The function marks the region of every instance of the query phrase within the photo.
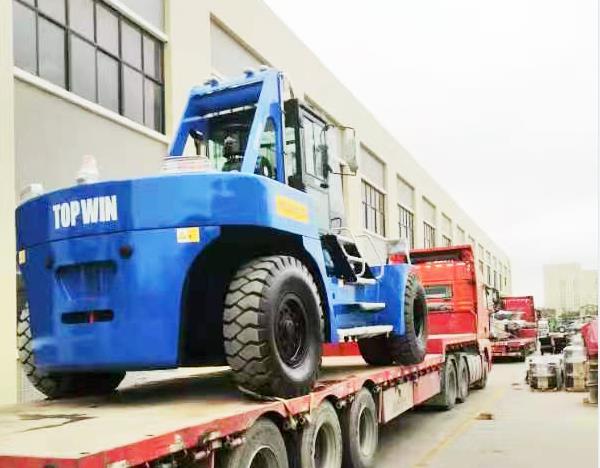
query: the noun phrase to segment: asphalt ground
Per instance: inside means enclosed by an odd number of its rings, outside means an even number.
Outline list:
[[[489,377],[488,384],[484,390],[472,390],[466,402],[449,411],[440,411],[429,408],[413,410],[397,418],[381,428],[377,467],[456,467],[517,468],[558,467],[585,468],[598,466],[598,409],[583,402],[588,393],[550,392],[531,391],[525,381],[525,364],[516,362],[496,363]]]

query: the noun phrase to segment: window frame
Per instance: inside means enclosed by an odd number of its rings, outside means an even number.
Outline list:
[[[423,219],[423,244],[424,248],[436,248],[436,227],[431,224],[427,221]]]
[[[399,215],[398,228],[399,226],[399,235],[401,239],[404,238],[408,239],[409,248],[414,250],[415,246],[415,239],[414,212],[401,203],[398,203]],[[407,224],[403,224],[403,213],[405,215],[404,219],[407,219]],[[405,237],[403,237],[403,228],[408,235]]]
[[[367,231],[373,233],[382,237],[386,237],[386,207],[385,192],[381,190],[364,178],[361,178],[361,204],[363,208],[363,228]],[[369,210],[372,210],[374,214],[374,226],[369,226]],[[381,232],[378,232],[378,219],[377,214],[380,214],[381,226]],[[376,204],[372,205],[375,200],[379,200],[379,210]]]
[[[165,119],[166,113],[165,94],[164,55],[164,38],[160,37],[117,9],[112,5],[102,0],[91,0],[93,11],[93,24],[92,39],[72,27],[70,15],[70,0],[62,0],[65,8],[64,24],[40,9],[37,0],[30,3],[25,0],[11,0],[14,4],[18,4],[34,13],[35,17],[35,71],[24,70],[77,96],[87,101],[98,105],[110,112],[114,112],[119,115],[154,131],[165,134]],[[56,83],[40,75],[40,38],[39,29],[40,19],[48,22],[52,25],[61,29],[62,34],[64,63],[63,67],[64,77],[64,85]],[[73,37],[94,49],[94,100],[73,90],[73,73],[72,58],[73,52],[72,41]],[[117,63],[117,81],[118,111],[99,102],[99,72],[98,68],[99,54],[104,54]],[[124,112],[124,67],[128,67],[141,75],[142,116],[141,121],[128,117]],[[116,17],[118,34],[117,43],[117,54],[107,49],[98,42],[98,5],[107,10]],[[123,22],[139,31],[141,37],[140,46],[140,69],[132,65],[123,58],[122,32]],[[154,122],[146,123],[146,83],[148,79],[155,86],[160,87],[160,116],[153,116],[160,119],[160,125],[156,126]],[[145,57],[144,48],[145,38],[150,38],[159,49],[158,55],[160,75],[159,79],[149,72],[145,71]]]

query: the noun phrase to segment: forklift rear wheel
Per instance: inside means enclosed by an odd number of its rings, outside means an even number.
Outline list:
[[[223,322],[224,345],[227,361],[234,372],[234,378],[240,387],[264,395],[283,397],[293,397],[309,393],[317,377],[321,361],[323,324],[321,301],[314,279],[304,264],[296,258],[281,255],[261,257],[242,265],[231,281],[226,295]]]
[[[459,403],[464,403],[468,397],[469,391],[469,373],[467,361],[464,357],[458,357],[458,388],[456,401]]]
[[[412,365],[421,363],[425,357],[428,333],[427,324],[427,308],[424,290],[416,275],[411,272],[408,276],[405,290],[404,311],[405,333],[401,336],[391,334],[387,336],[382,335],[358,340],[359,349],[364,360],[371,365],[390,365],[394,363],[402,365]]]
[[[300,453],[301,462],[300,464],[301,468],[340,468],[342,465],[342,436],[340,424],[337,414],[332,404],[328,401],[324,401],[312,415],[310,424],[304,428],[301,436]]]
[[[280,431],[275,423],[265,418],[259,418],[248,430],[245,434],[245,442],[229,451],[223,449],[219,455],[218,466],[222,468],[251,468],[255,467],[276,468],[288,468],[289,465],[285,443]]]
[[[366,468],[374,466],[374,460],[378,445],[378,419],[376,405],[370,391],[366,388],[362,388],[356,395],[350,406],[343,415],[342,420],[343,443],[344,445],[343,466],[346,468]]]
[[[28,308],[23,308],[18,315],[17,326],[17,334],[19,358],[24,372],[31,383],[36,389],[51,399],[107,394],[113,392],[124,378],[125,372],[112,372],[92,373],[88,372],[74,373],[49,373],[40,371],[35,364],[32,335]]]
[[[427,309],[425,292],[416,275],[411,272],[408,277],[405,289],[404,308],[404,313],[405,331],[404,335],[396,337],[390,341],[390,350],[394,361],[402,365],[414,365],[422,362],[426,354],[426,345],[428,336],[427,313]]]

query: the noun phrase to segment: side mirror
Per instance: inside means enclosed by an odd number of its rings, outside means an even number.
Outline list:
[[[356,173],[358,169],[357,154],[357,150],[356,133],[354,128],[348,127],[343,127],[342,140],[343,156],[351,172]]]

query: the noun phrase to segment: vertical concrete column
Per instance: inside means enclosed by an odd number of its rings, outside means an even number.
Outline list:
[[[16,202],[15,197],[15,177],[14,130],[14,106],[13,97],[14,91],[13,76],[12,31],[12,1],[0,1],[0,372],[0,405],[16,403],[18,397],[17,372],[16,335],[16,295],[14,211]]]
[[[208,2],[202,1],[188,1],[166,0],[165,11],[165,28],[169,39],[165,49],[165,65],[166,127],[167,135],[171,136],[178,123],[192,86],[201,85],[211,74],[210,13]]]

